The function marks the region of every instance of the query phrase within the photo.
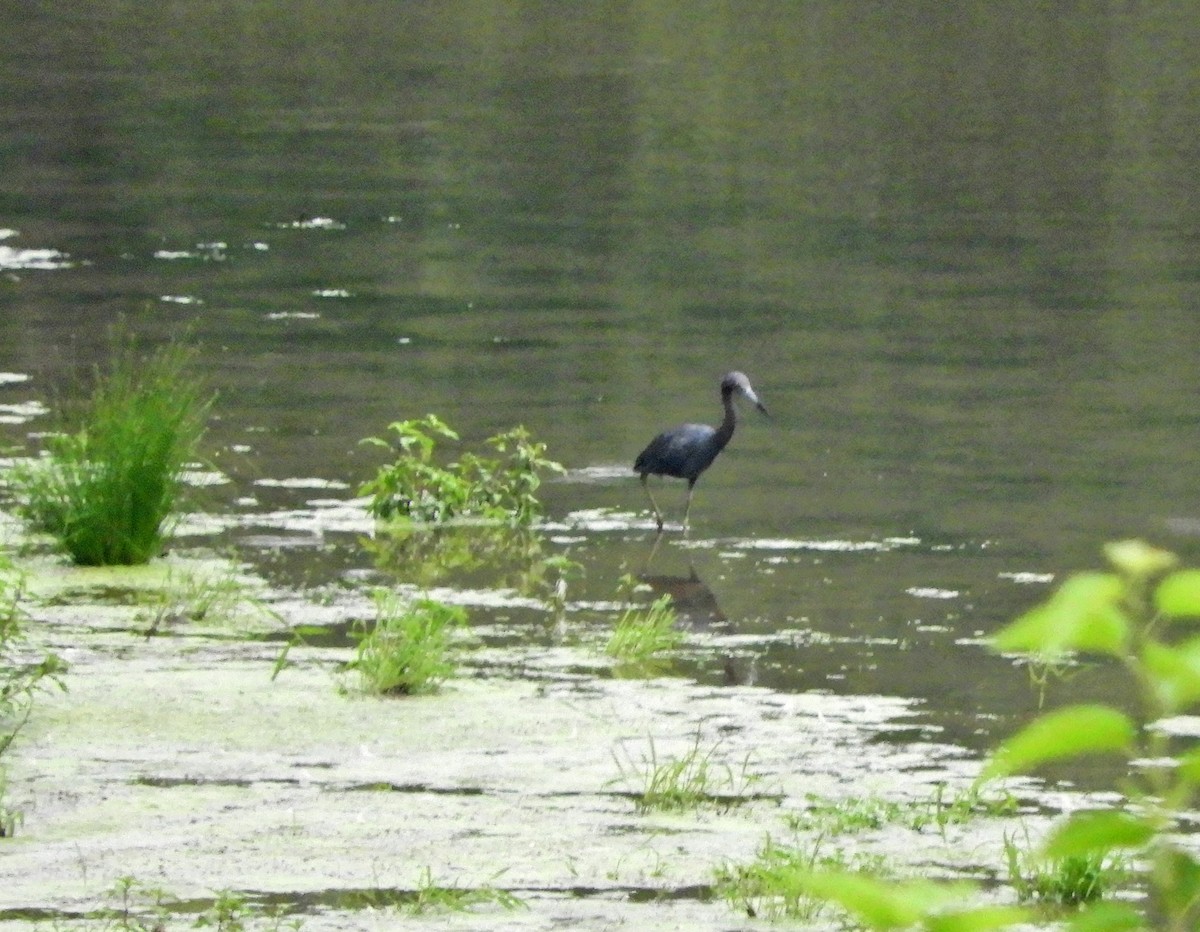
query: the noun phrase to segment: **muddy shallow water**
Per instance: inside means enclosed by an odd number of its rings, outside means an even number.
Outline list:
[[[572,600],[563,618],[510,590],[444,589],[461,602],[490,602],[459,647],[460,672],[435,696],[382,699],[347,693],[345,622],[372,614],[364,586],[311,592],[269,586],[251,575],[238,579],[238,599],[204,620],[155,613],[153,595],[189,580],[227,578],[231,565],[181,554],[134,571],[79,570],[40,557],[30,563],[30,624],[37,644],[57,650],[71,665],[67,692],[39,696],[34,716],[9,756],[9,801],[25,810],[25,822],[0,859],[0,928],[77,920],[113,903],[113,885],[123,876],[173,894],[182,924],[225,889],[244,894],[255,906],[279,908],[307,929],[420,927],[550,929],[584,927],[731,929],[755,924],[712,892],[717,867],[750,860],[767,837],[857,859],[875,856],[896,873],[991,880],[1002,873],[1002,838],[1018,821],[981,815],[945,830],[894,825],[818,840],[820,829],[798,830],[787,822],[821,799],[871,797],[904,804],[930,802],[941,783],[947,798],[966,788],[979,768],[979,755],[950,741],[914,699],[817,690],[785,691],[702,674],[813,637],[737,633],[718,623],[692,623],[676,676],[621,679],[597,649],[614,607]],[[735,780],[718,786],[738,803],[673,814],[638,813],[634,798],[647,762],[681,755],[699,742]],[[524,905],[411,917],[394,903],[414,897],[425,876],[447,887],[507,890]],[[1014,784],[1023,802],[1021,822],[1036,838],[1052,812],[1083,803],[1083,797]],[[282,626],[311,625],[308,642],[290,647],[287,667],[272,681]]]
[[[1025,670],[986,650],[986,637],[1075,571],[1097,566],[1104,541],[1140,535],[1200,563],[1193,469],[1200,392],[1193,63],[1193,18],[1185,6],[1109,5],[1063,14],[1038,3],[930,5],[919,17],[837,0],[803,4],[637,4],[270,2],[120,4],[79,2],[4,14],[0,64],[0,455],[35,456],[83,377],[107,357],[106,328],[121,317],[147,346],[183,335],[197,347],[196,371],[217,393],[194,498],[163,566],[115,579],[54,566],[38,547],[28,554],[30,637],[70,658],[69,693],[44,696],[7,761],[10,797],[27,812],[21,833],[0,843],[0,918],[12,925],[94,909],[123,874],[164,887],[197,909],[225,886],[298,909],[306,925],[348,928],[416,921],[345,901],[345,891],[413,892],[426,868],[437,882],[511,888],[530,908],[418,921],[460,927],[742,927],[750,921],[709,896],[715,863],[745,857],[816,794],[924,799],[936,781],[965,786],[986,750],[1037,710]],[[547,519],[528,540],[505,544],[457,532],[408,543],[377,539],[354,494],[382,460],[360,440],[432,411],[460,430],[466,448],[522,422],[569,471],[542,489]],[[369,616],[369,587],[433,595],[469,610],[462,671],[437,698],[378,702],[337,692],[350,622]],[[691,536],[672,531],[658,544],[631,462],[667,425],[719,418],[718,380],[744,368],[773,417],[750,416],[697,488]],[[688,746],[698,733],[781,798],[693,816],[638,816],[616,761]],[[673,597],[689,635],[669,678],[621,680],[598,654],[625,573]],[[1013,823],[984,817],[939,835],[896,828],[837,840],[923,874],[1002,867],[998,836]],[[222,625],[167,604],[147,639],[154,602],[128,594],[177,566],[216,561],[262,603]],[[1020,789],[1032,823],[1112,783],[1114,767],[1084,762]],[[1055,684],[1048,702],[1133,701],[1122,678],[1098,664]],[[580,563],[557,619],[535,568],[560,555]],[[296,627],[309,626],[278,679],[269,674]],[[674,483],[658,500],[677,521],[684,491]]]

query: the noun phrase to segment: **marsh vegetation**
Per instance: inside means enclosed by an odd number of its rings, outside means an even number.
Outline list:
[[[195,350],[178,341],[148,352],[142,351],[124,329],[113,330],[111,358],[107,367],[95,369],[90,395],[81,403],[71,403],[63,412],[64,428],[46,438],[46,458],[15,466],[7,478],[17,494],[17,511],[37,530],[50,534],[78,565],[93,566],[141,564],[160,554],[176,514],[185,472],[196,455],[213,399],[189,369]]]

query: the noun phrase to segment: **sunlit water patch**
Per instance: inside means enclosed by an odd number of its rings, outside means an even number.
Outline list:
[[[916,598],[939,600],[950,600],[959,598],[961,594],[958,590],[952,590],[926,586],[915,586],[905,589],[906,594],[910,595]]]
[[[6,404],[0,404],[0,423],[17,425],[25,423],[37,417],[43,416],[49,413],[49,409],[41,402],[36,400]]]
[[[850,553],[882,553],[920,545],[920,539],[907,537],[889,537],[876,540],[757,538],[746,538],[727,540],[684,539],[678,544],[682,547],[697,549],[728,548],[734,551],[760,551]]]
[[[69,261],[69,254],[48,248],[18,248],[6,245],[0,245],[0,270],[20,270],[24,269],[43,270],[52,270],[72,267],[76,263]],[[0,232],[0,240],[10,239],[19,235],[17,230],[2,228]]]

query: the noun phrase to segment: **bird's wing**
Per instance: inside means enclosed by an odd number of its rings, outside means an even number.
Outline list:
[[[638,471],[686,478],[697,455],[711,462],[705,455],[716,432],[711,426],[698,424],[685,424],[659,434],[638,457],[634,467]]]

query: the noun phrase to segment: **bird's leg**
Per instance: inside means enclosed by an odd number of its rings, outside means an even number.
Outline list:
[[[648,474],[642,474],[641,479],[642,484],[655,515],[657,523],[657,529],[661,532],[664,525],[664,520],[662,514],[657,505],[648,485]]]
[[[695,481],[691,480],[688,484],[686,503],[683,521],[683,525],[685,532],[689,529],[689,518]]]

